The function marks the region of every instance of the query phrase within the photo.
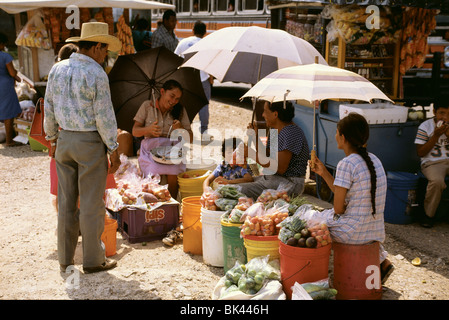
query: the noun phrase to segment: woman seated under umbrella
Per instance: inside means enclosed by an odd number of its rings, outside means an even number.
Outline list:
[[[269,137],[267,143],[266,151],[270,153],[269,158],[264,156],[261,146],[262,142],[256,135],[257,146],[257,150],[249,149],[246,145],[244,153],[246,157],[251,157],[264,168],[264,175],[256,177],[253,182],[244,183],[240,184],[242,193],[256,200],[263,191],[267,189],[277,189],[281,187],[290,195],[296,195],[303,194],[307,164],[309,157],[309,150],[307,141],[303,130],[292,121],[294,117],[294,108],[291,102],[287,101],[285,102],[276,102],[272,103],[266,102],[264,106],[263,116],[269,129],[277,133],[277,140],[275,145],[271,143],[272,139]]]
[[[134,117],[134,125],[132,131],[133,136],[138,137],[144,137],[141,143],[140,150],[140,154],[138,159],[141,170],[144,175],[152,174],[167,175],[168,188],[173,198],[176,198],[178,193],[178,186],[177,175],[185,171],[187,166],[182,161],[178,164],[164,164],[156,162],[151,154],[151,150],[157,147],[166,146],[172,146],[173,142],[170,139],[170,134],[177,129],[185,129],[189,133],[191,141],[193,135],[186,110],[179,103],[183,90],[182,86],[176,80],[167,80],[160,90],[160,97],[156,100],[145,100]]]

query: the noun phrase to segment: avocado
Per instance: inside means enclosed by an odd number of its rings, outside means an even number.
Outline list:
[[[309,232],[308,228],[304,228],[301,230],[301,234],[303,238],[308,239],[306,238],[310,237],[310,230]]]
[[[298,241],[298,242],[297,246],[300,247],[306,247],[306,239],[304,238],[300,238]]]
[[[290,238],[288,239],[286,244],[290,246],[296,246],[296,245],[298,241],[295,237]]]
[[[313,237],[308,237],[306,240],[306,246],[309,248],[315,248],[317,245],[317,240]]]

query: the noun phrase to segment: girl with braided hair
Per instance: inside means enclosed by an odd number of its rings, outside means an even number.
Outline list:
[[[338,122],[335,136],[338,148],[343,150],[346,156],[338,163],[334,177],[317,157],[314,162],[310,164],[311,170],[323,178],[334,193],[333,210],[322,211],[324,221],[328,225],[333,241],[342,243],[363,245],[375,241],[380,242],[381,281],[384,283],[393,270],[393,266],[387,258],[387,253],[381,244],[385,240],[384,211],[387,189],[387,181],[385,172],[381,162],[374,154],[368,152],[366,147],[369,136],[369,125],[363,116],[355,113],[351,113]]]

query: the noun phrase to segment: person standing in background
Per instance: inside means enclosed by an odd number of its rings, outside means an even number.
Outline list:
[[[184,39],[180,41],[174,52],[183,58],[183,52],[199,41],[205,36],[207,31],[205,23],[201,21],[196,21],[193,28],[193,36]],[[200,134],[204,135],[208,128],[209,118],[209,104],[206,104],[199,112],[200,124],[201,122],[200,130]],[[209,102],[211,95],[211,86],[213,83],[213,78],[204,71],[200,71],[200,76],[206,97]],[[208,137],[203,136],[204,141],[210,141],[211,137],[207,136]]]
[[[13,58],[9,53],[4,52],[8,39],[6,35],[0,32],[0,111],[0,121],[4,122],[6,137],[6,148],[23,145],[13,140],[15,135],[14,126],[14,119],[22,112],[15,89],[15,81],[21,82],[20,78],[17,74],[17,72],[12,63]]]
[[[132,33],[134,45],[137,52],[149,49],[151,48],[151,42],[152,32],[148,30],[149,28],[149,23],[146,19],[142,18],[141,18],[137,20],[136,25],[136,29],[133,30]]]
[[[174,32],[177,23],[177,19],[176,14],[173,10],[166,10],[163,15],[161,24],[154,32],[152,36],[152,48],[156,48],[162,46],[164,46],[171,51],[174,52],[177,46],[179,41]]]

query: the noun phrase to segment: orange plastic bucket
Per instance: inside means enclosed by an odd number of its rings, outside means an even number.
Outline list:
[[[334,273],[333,286],[338,292],[335,299],[342,300],[356,299],[359,300],[380,300],[382,296],[382,288],[380,276],[379,242],[374,242],[364,245],[360,245],[346,244],[333,242],[332,244],[334,255]]]
[[[322,280],[328,278],[329,268],[329,262],[331,250],[331,245],[327,245],[319,248],[306,248],[289,246],[280,241],[279,243],[280,263],[281,279],[284,291],[286,294],[288,299],[291,299],[292,293],[292,287],[296,281],[300,284]]]
[[[104,231],[101,237],[101,239],[105,246],[105,254],[107,258],[116,254],[116,235],[118,224],[116,220],[105,217],[105,222]]]
[[[182,199],[182,209],[183,231],[183,248],[184,252],[193,254],[198,255],[202,255],[202,234],[201,211],[200,196],[193,196],[191,197],[187,197]]]

